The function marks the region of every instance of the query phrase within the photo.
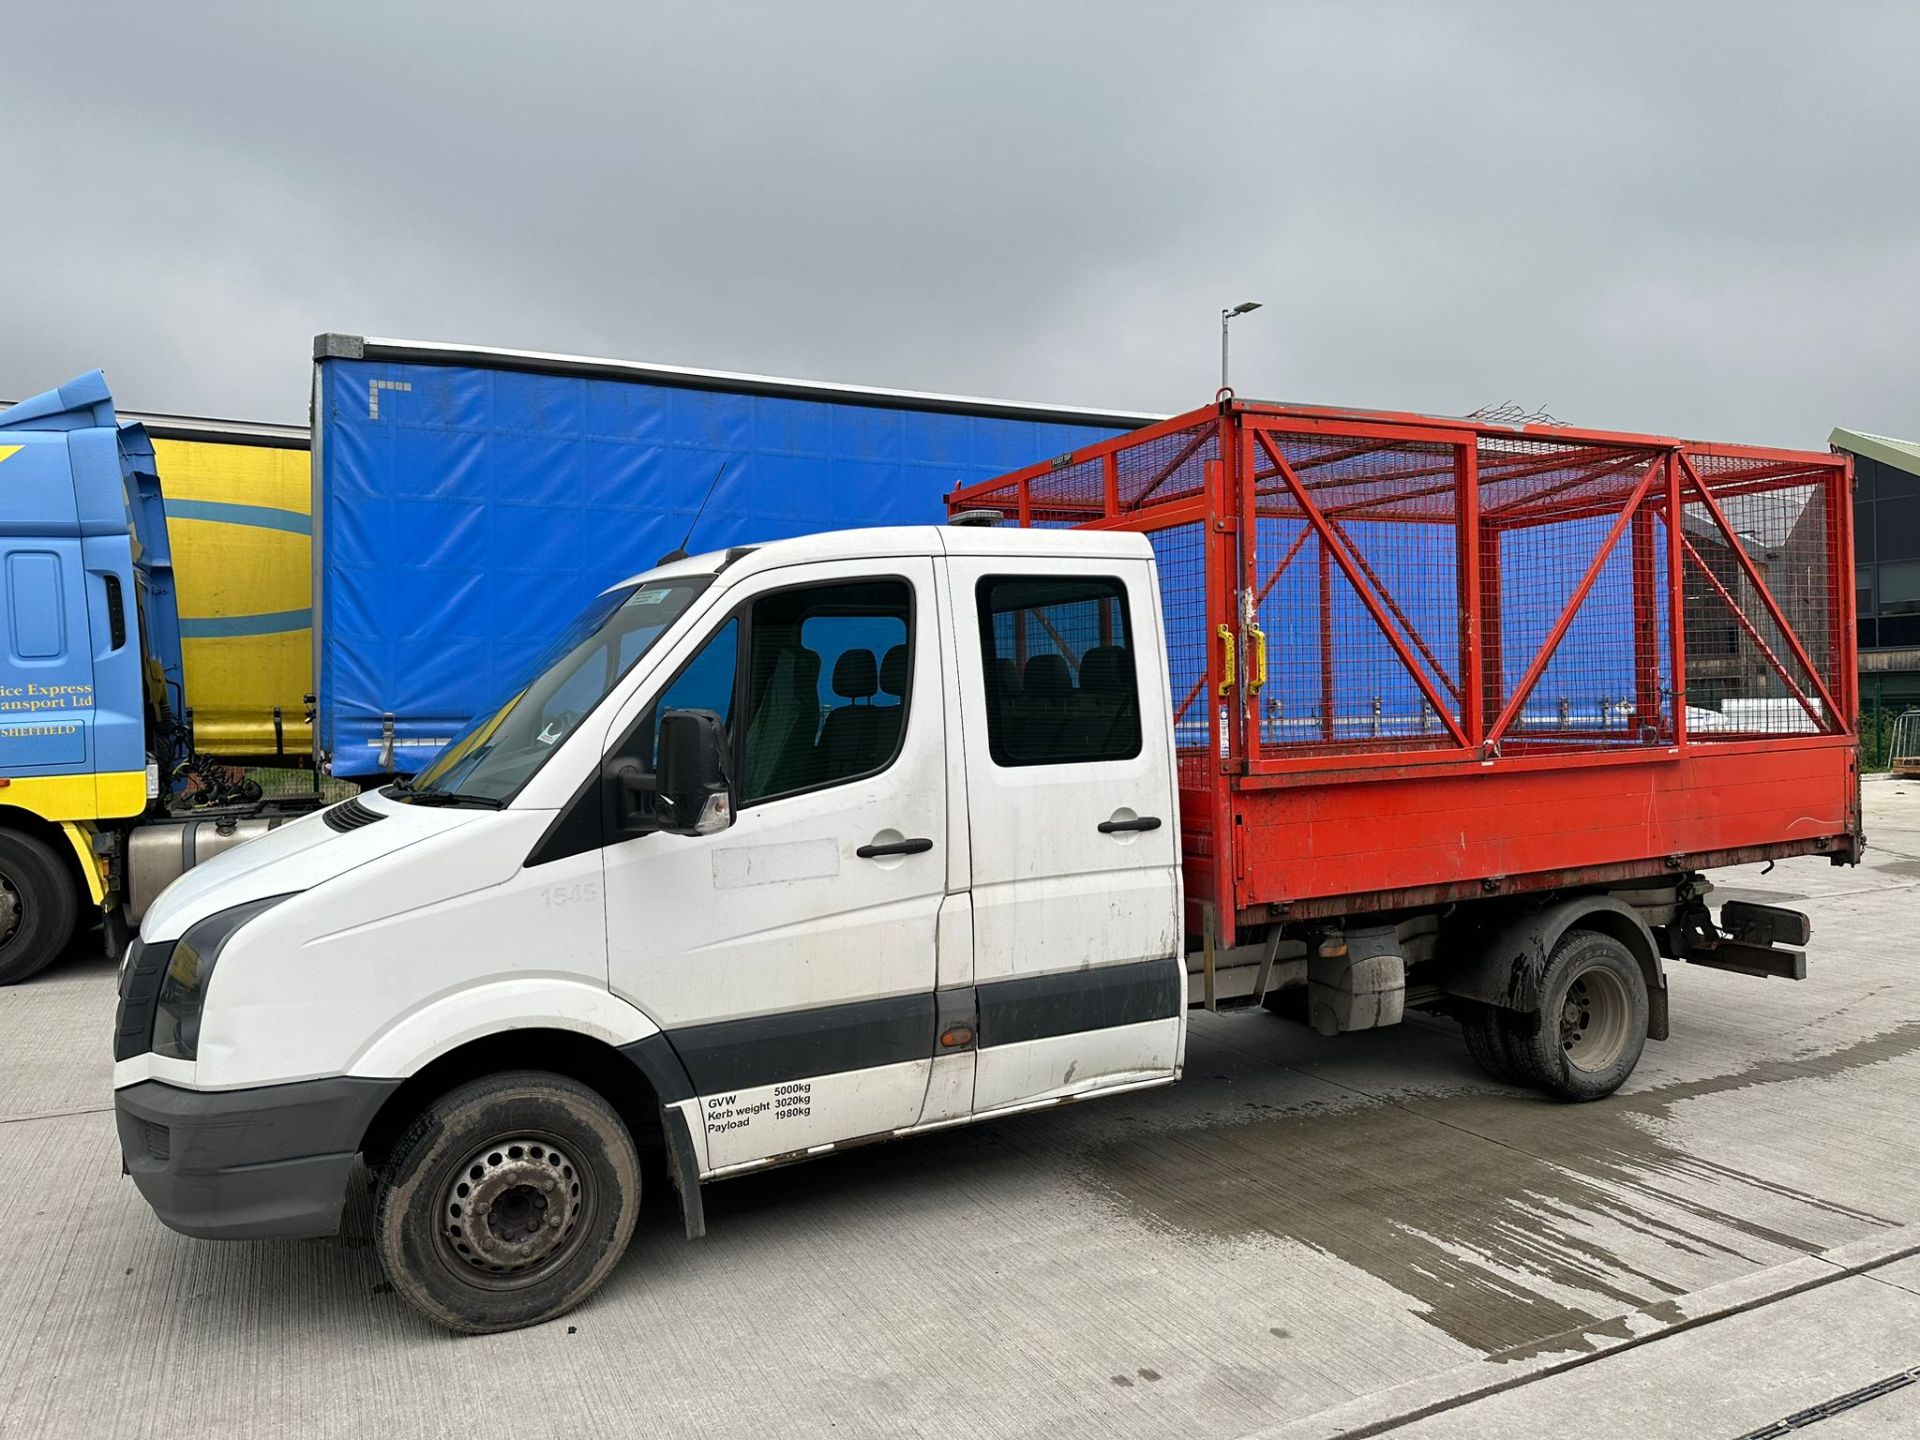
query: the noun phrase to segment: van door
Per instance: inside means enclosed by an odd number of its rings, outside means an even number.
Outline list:
[[[978,1018],[975,1113],[1117,1085],[1171,1078],[1177,1073],[1185,1020],[1175,793],[1157,595],[1146,563],[952,557],[950,563],[966,756]]]
[[[732,828],[706,838],[651,834],[612,841],[603,853],[611,987],[660,1023],[688,1071],[697,1099],[709,1172],[914,1125],[923,1111],[935,1042],[936,929],[947,886],[947,811],[941,645],[930,558],[808,565],[802,585],[766,577],[706,635],[632,722],[615,726],[612,754],[652,768],[657,716],[669,709],[710,709],[728,722],[740,804]]]

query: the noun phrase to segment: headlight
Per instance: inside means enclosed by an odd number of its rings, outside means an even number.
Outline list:
[[[292,893],[269,897],[221,911],[191,926],[175,945],[161,982],[156,1005],[152,1051],[162,1057],[196,1060],[202,1012],[207,986],[219,955],[229,940],[247,921],[292,897]]]

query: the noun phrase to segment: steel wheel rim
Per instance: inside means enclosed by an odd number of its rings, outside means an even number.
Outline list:
[[[599,1205],[596,1187],[572,1144],[541,1133],[523,1132],[501,1137],[475,1149],[439,1184],[434,1232],[439,1257],[463,1282],[492,1290],[515,1290],[540,1282],[573,1256],[590,1230]]]
[[[1589,1072],[1604,1071],[1616,1063],[1627,1047],[1632,1008],[1626,984],[1609,968],[1595,965],[1576,974],[1566,990],[1559,1019],[1559,1038],[1562,1052],[1571,1066]]]

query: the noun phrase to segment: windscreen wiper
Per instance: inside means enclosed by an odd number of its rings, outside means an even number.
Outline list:
[[[494,797],[437,790],[407,791],[407,802],[415,805],[460,808],[480,808],[499,810],[504,808],[505,801]]]

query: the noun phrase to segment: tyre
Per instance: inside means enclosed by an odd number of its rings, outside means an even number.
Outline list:
[[[1512,1055],[1508,1035],[1509,1013],[1495,1006],[1475,1004],[1462,1017],[1463,1035],[1472,1058],[1489,1077],[1502,1084],[1523,1085],[1528,1083]]]
[[[1565,1101],[1588,1101],[1612,1094],[1632,1072],[1646,1043],[1649,1003],[1645,980],[1638,961],[1621,941],[1596,931],[1574,930],[1563,937],[1553,950],[1541,978],[1538,1006],[1533,1015],[1514,1015],[1505,1019],[1507,1050],[1521,1082]]]
[[[459,1332],[482,1333],[509,1330],[555,1318],[578,1305],[611,1274],[630,1241],[641,1197],[641,1167],[630,1131],[599,1094],[572,1079],[545,1072],[521,1071],[489,1076],[463,1085],[432,1103],[393,1146],[377,1186],[374,1241],[382,1265],[395,1290],[430,1319]]]
[[[78,906],[72,878],[61,859],[40,839],[16,831],[0,830],[0,985],[15,984],[39,972],[63,951],[74,932]]]

